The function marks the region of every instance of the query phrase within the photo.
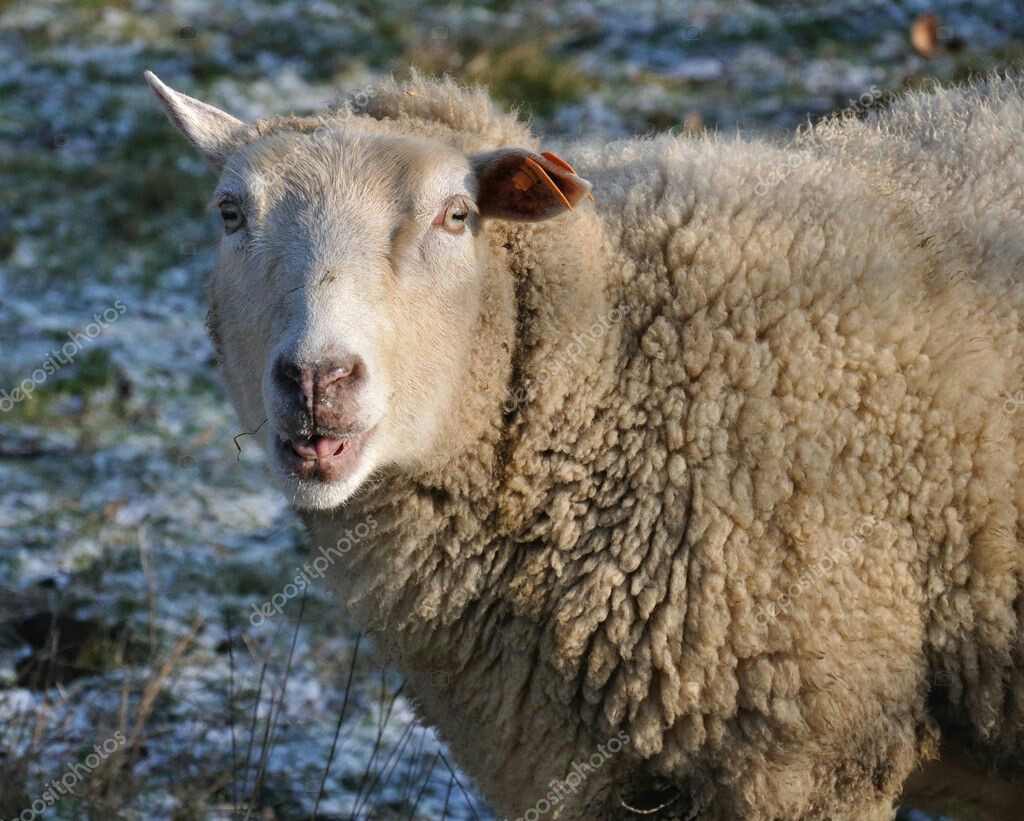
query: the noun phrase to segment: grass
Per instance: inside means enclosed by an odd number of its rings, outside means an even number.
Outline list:
[[[581,101],[587,93],[597,87],[596,80],[585,73],[574,58],[561,53],[550,38],[540,37],[522,41],[516,40],[506,44],[489,43],[485,47],[470,40],[444,40],[426,45],[414,53],[411,62],[426,73],[440,74],[458,67],[460,75],[466,80],[486,86],[495,100],[506,106],[518,108],[525,117],[549,116],[565,105]]]
[[[466,64],[466,73],[472,80],[488,87],[495,98],[504,104],[520,107],[525,115],[550,115],[566,104],[580,101],[596,84],[580,70],[572,59],[558,55],[551,47],[538,42],[526,42],[503,49],[481,52]]]
[[[414,763],[405,754],[423,746],[423,730],[408,724],[394,742],[385,739],[402,686],[394,687],[381,672],[375,708],[355,696],[354,677],[373,674],[359,636],[343,669],[345,689],[338,711],[330,753],[299,785],[280,782],[269,775],[268,765],[275,754],[304,609],[301,605],[286,646],[279,646],[277,656],[258,659],[260,651],[240,628],[246,617],[226,609],[222,615],[230,639],[223,649],[230,661],[222,714],[191,713],[199,734],[228,727],[232,741],[218,761],[205,760],[200,767],[187,750],[177,751],[177,768],[190,774],[173,785],[177,819],[203,818],[215,806],[237,818],[292,818],[298,791],[314,798],[315,806],[310,818],[326,818],[321,809],[329,774],[345,744],[345,730],[355,722],[372,721],[377,734],[361,775],[348,781],[357,793],[351,812],[356,817],[415,817],[430,775],[436,769],[449,771],[449,791],[466,790],[444,756]],[[48,784],[74,770],[74,764],[88,764],[86,776],[76,780],[74,794],[58,796],[52,812],[58,817],[78,818],[147,817],[149,799],[158,783],[140,774],[139,765],[159,742],[159,728],[175,718],[180,702],[167,691],[203,625],[199,617],[181,636],[163,636],[144,656],[131,657],[126,648],[149,646],[125,635],[109,649],[111,663],[91,671],[100,675],[116,669],[121,680],[117,699],[93,718],[100,731],[75,743],[68,727],[51,728],[43,712],[23,712],[14,717],[15,735],[26,742],[19,751],[0,756],[0,815],[12,818],[45,793]],[[239,654],[253,654],[261,663],[256,689],[241,686],[235,676]],[[42,660],[65,642],[56,626],[39,649]],[[405,781],[400,800],[385,798],[385,789],[397,778]],[[89,757],[96,744],[109,752],[99,763]],[[53,747],[65,747],[64,755],[54,758]],[[59,697],[75,699],[73,688]],[[85,666],[91,656],[80,659]]]
[[[80,352],[75,360],[59,368],[21,401],[16,403],[0,420],[6,425],[40,425],[56,427],[70,420],[81,421],[81,416],[95,413],[104,417],[125,420],[131,415],[128,406],[131,384],[113,359],[109,351],[103,348],[91,348]],[[25,378],[24,374],[8,374],[1,384],[8,386],[9,392]],[[50,357],[48,350],[41,350],[38,364],[40,368]],[[59,348],[59,343],[55,343],[53,348]]]
[[[455,806],[463,790],[442,755],[421,756],[424,732],[395,717],[402,684],[376,668],[366,641],[336,619],[337,604],[319,596],[293,602],[262,631],[248,629],[249,604],[273,594],[304,561],[290,518],[256,521],[243,499],[267,505],[261,468],[236,460],[230,436],[238,431],[216,380],[175,360],[130,357],[162,342],[147,329],[181,327],[158,322],[88,349],[1,420],[0,569],[9,588],[0,602],[0,701],[32,695],[0,741],[0,815],[13,816],[38,796],[44,784],[116,730],[126,735],[116,760],[93,773],[78,793],[47,813],[52,818],[145,818],[169,816],[186,819],[220,816],[296,818],[312,803],[321,818],[342,790],[357,798],[362,816],[410,817],[432,799]],[[89,289],[98,282],[126,300],[133,317],[162,306],[175,276],[174,297],[195,293],[195,319],[213,253],[195,253],[215,242],[215,221],[205,214],[214,178],[171,128],[141,82],[141,69],[150,66],[190,93],[234,105],[232,80],[243,99],[255,80],[273,82],[281,66],[309,82],[363,85],[379,73],[407,71],[409,63],[487,85],[500,104],[520,106],[546,134],[572,131],[568,107],[594,95],[626,132],[675,129],[691,108],[727,132],[738,118],[751,128],[801,120],[809,92],[800,68],[815,57],[858,68],[873,60],[864,15],[802,5],[779,17],[765,4],[715,4],[715,14],[692,21],[703,28],[699,41],[682,38],[685,11],[668,8],[660,24],[627,41],[600,8],[528,6],[519,0],[487,0],[454,13],[449,0],[301,6],[288,0],[242,4],[230,15],[188,3],[156,12],[135,0],[55,0],[29,7],[21,0],[0,0],[0,9],[28,22],[2,28],[10,56],[0,81],[0,286],[85,322],[96,307]],[[1024,57],[1019,44],[976,51],[968,41],[962,53],[925,63],[922,72],[961,80]],[[62,340],[36,328],[37,315],[14,313],[0,334],[0,348],[20,361],[41,362]],[[731,57],[753,42],[773,52],[785,68],[744,91],[731,72]],[[666,48],[684,57],[715,56],[726,66],[721,83],[685,83],[672,77]],[[296,716],[287,709],[309,683],[321,687],[322,714]],[[29,641],[11,631],[35,615],[54,628]],[[902,57],[881,59],[885,88],[901,84]],[[25,657],[43,679],[19,691],[16,664]],[[305,721],[317,744],[294,745],[291,734]],[[317,760],[289,762],[296,749],[317,751]],[[157,373],[132,371],[133,360]],[[19,373],[0,380],[8,391]]]

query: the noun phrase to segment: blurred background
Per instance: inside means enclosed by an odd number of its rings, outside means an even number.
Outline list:
[[[203,0],[0,0],[0,817],[55,818],[490,818],[494,816],[428,729],[416,726],[400,680],[336,609],[320,583],[287,585],[307,560],[301,533],[224,400],[203,326],[205,282],[214,265],[219,221],[206,205],[215,181],[167,122],[140,75],[149,67],[175,88],[248,118],[281,111],[314,112],[366,93],[384,73],[407,74],[411,66],[488,85],[498,102],[519,107],[541,132],[564,137],[717,131],[724,136],[778,134],[839,109],[863,112],[901,90],[937,79],[957,83],[1024,58],[1024,10],[1021,0],[812,2],[581,0],[553,3],[486,0],[465,5],[441,0],[210,2]]]

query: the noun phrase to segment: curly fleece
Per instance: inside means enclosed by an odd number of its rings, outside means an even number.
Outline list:
[[[371,515],[379,525],[334,572],[333,587],[408,676],[420,709],[496,807],[512,816],[545,812],[560,818],[630,817],[627,807],[658,804],[644,789],[658,784],[665,814],[706,818],[889,818],[907,774],[934,753],[942,722],[964,725],[995,763],[1010,767],[1024,755],[1024,560],[1018,528],[1024,503],[1021,305],[1024,104],[1019,83],[996,80],[984,87],[910,96],[865,121],[833,121],[806,132],[790,145],[670,137],[567,149],[566,156],[594,186],[597,204],[535,226],[489,223],[490,255],[473,365],[461,378],[463,430],[434,465],[418,474],[380,475],[342,511],[303,514],[315,545],[331,546],[334,536]],[[484,93],[414,76],[411,84],[385,83],[362,112],[337,115],[368,130],[426,135],[469,150],[538,143],[514,118],[494,111]],[[616,755],[592,756],[615,737],[628,739]],[[432,687],[423,672],[444,672],[445,687]]]

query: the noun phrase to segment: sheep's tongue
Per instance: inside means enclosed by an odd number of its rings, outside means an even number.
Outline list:
[[[291,439],[291,444],[296,453],[303,458],[311,460],[340,454],[344,447],[346,440],[321,437],[310,439]]]

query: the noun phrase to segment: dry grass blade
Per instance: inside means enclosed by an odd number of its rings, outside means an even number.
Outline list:
[[[428,785],[433,771],[440,756],[438,751],[432,759],[425,773],[422,778],[420,789],[410,810],[409,821],[414,821],[416,810],[417,810]]]
[[[176,642],[159,668],[147,678],[136,711],[135,721],[124,743],[106,757],[90,776],[91,792],[98,800],[120,784],[120,773],[133,771],[138,761],[141,749],[140,741],[157,699],[163,689],[166,682],[178,665],[186,650],[193,641],[205,619],[199,615],[192,623],[187,633]],[[118,713],[119,729],[123,732],[127,724],[127,707],[130,689],[126,673],[122,682]]]
[[[401,760],[401,756],[412,734],[415,724],[409,723],[403,730],[388,756],[370,783],[365,795],[353,811],[355,816],[359,817],[359,810],[369,804],[370,800],[378,786],[383,791]],[[391,766],[393,761],[394,765],[387,779],[382,782],[381,779]]]
[[[346,713],[350,697],[354,674],[357,662],[359,649],[363,634],[358,632],[353,650],[352,658],[349,668],[342,704],[336,725],[331,747],[321,780],[314,806],[312,821],[316,821],[318,811],[324,792],[327,780],[336,752],[337,744],[340,732]]]
[[[157,609],[155,588],[152,570],[148,560],[147,533],[145,527],[139,529],[138,540],[138,551],[140,565],[146,584],[150,654],[155,657],[157,653],[156,616]]]
[[[354,801],[354,806],[357,810],[361,806],[363,791],[373,771],[374,765],[381,750],[384,730],[389,722],[394,705],[404,688],[404,682],[392,695],[389,702],[387,698],[387,680],[386,671],[380,670],[380,696],[378,708],[378,723],[374,746],[361,778]]]
[[[479,819],[473,800],[459,778],[455,770],[444,754],[439,752],[440,757],[442,761],[448,769],[452,778],[462,794],[468,808],[474,820]]]
[[[452,789],[454,785],[454,773],[450,774],[450,775],[446,791],[444,803],[442,810],[442,821],[446,820]]]
[[[408,764],[403,782],[403,788],[401,802],[403,806],[407,805],[411,796],[411,792],[415,784],[420,783],[415,777],[422,776],[425,765],[421,765],[423,750],[426,740],[427,732],[421,728],[419,736],[419,742],[412,756],[407,763]]]
[[[224,608],[224,615],[227,634],[227,639],[229,662],[228,703],[228,715],[231,743],[231,766],[232,807],[238,809],[238,765],[235,723],[235,663],[233,650],[234,638],[233,626],[230,608]]]
[[[250,818],[258,799],[273,750],[274,735],[280,715],[284,708],[284,701],[291,672],[298,635],[301,627],[307,601],[306,592],[304,591],[290,646],[280,693],[276,703],[276,709],[272,700],[261,746],[261,752],[259,766],[245,819]]]
[[[248,783],[248,778],[258,719],[259,706],[261,702],[264,683],[266,679],[267,663],[264,661],[261,665],[256,694],[249,731],[249,737],[245,760],[242,770],[242,793],[244,794],[246,784]]]
[[[203,616],[198,616],[193,622],[187,634],[178,640],[156,674],[150,677],[145,686],[142,697],[137,709],[137,717],[131,733],[128,738],[126,747],[137,752],[137,744],[157,698],[165,683],[175,668],[187,648],[191,644],[202,625],[204,620]]]

